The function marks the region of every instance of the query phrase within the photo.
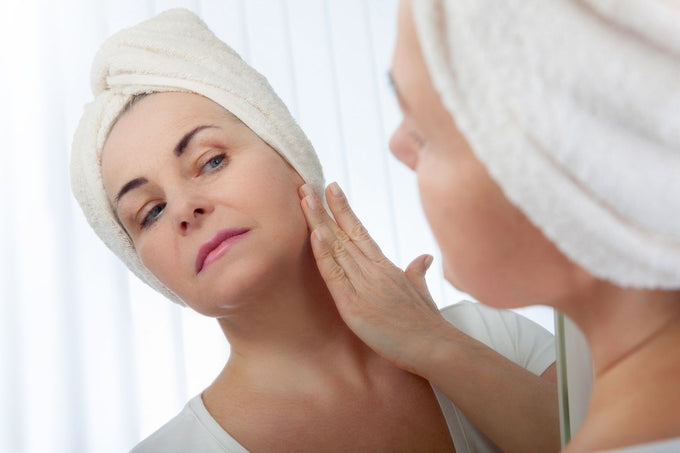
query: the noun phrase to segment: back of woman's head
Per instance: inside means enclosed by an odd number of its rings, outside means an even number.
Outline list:
[[[625,286],[644,288],[680,288],[680,27],[680,4],[662,1],[556,0],[415,0],[410,2],[420,44],[435,88],[477,156],[507,196],[565,255],[595,276]]]

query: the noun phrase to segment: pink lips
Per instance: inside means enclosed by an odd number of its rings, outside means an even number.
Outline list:
[[[251,230],[247,228],[231,228],[229,229],[221,230],[210,240],[201,246],[197,255],[195,268],[197,274],[201,272],[203,268],[217,259],[234,243],[241,239],[244,235]]]

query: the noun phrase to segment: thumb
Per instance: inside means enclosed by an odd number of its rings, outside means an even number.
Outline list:
[[[405,271],[406,278],[419,290],[429,294],[425,279],[425,275],[433,260],[433,256],[425,254],[414,259],[407,267]]]

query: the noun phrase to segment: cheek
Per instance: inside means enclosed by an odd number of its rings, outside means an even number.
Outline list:
[[[454,169],[446,168],[424,159],[419,164],[417,172],[420,198],[424,213],[442,254],[442,259],[445,276],[449,282],[460,288],[462,288],[458,280],[455,263],[457,258],[464,258],[464,251],[461,247],[461,239],[466,236],[465,232],[466,228],[465,221],[461,222],[461,213],[465,211],[464,207],[465,202],[459,198],[463,189],[457,182]]]
[[[179,259],[175,249],[168,246],[171,242],[159,234],[155,236],[147,238],[135,245],[140,259],[144,265],[156,278],[173,291],[177,292],[178,288],[172,286],[172,282],[176,282],[180,280],[174,277],[179,267],[178,263]]]
[[[278,204],[279,210],[277,217],[278,221],[273,222],[276,234],[280,236],[278,243],[282,244],[286,248],[290,247],[292,253],[299,253],[300,249],[308,245],[309,239],[309,233],[306,221],[300,205],[299,197],[295,190],[288,191],[291,195],[280,200]]]
[[[528,220],[521,212],[506,199],[501,190],[491,179],[482,166],[473,160],[462,159],[454,164],[440,161],[435,165],[423,160],[418,172],[418,177],[424,211],[442,253],[444,275],[450,283],[484,303],[500,308],[510,308],[532,304],[542,303],[569,289],[573,266]]]
[[[442,254],[443,268],[446,279],[456,287],[476,297],[481,298],[478,287],[489,286],[488,277],[494,273],[496,269],[502,268],[513,255],[512,242],[508,240],[508,232],[503,224],[506,220],[502,199],[480,165],[476,161],[469,159],[432,159],[424,158],[427,153],[423,153],[418,169],[418,181],[423,209]]]
[[[421,201],[426,218],[443,252],[446,252],[445,247],[450,241],[451,237],[456,235],[450,230],[455,223],[454,221],[464,209],[464,201],[460,195],[464,195],[464,186],[460,183],[459,168],[450,161],[438,158],[432,150],[425,150],[421,154],[416,171]]]

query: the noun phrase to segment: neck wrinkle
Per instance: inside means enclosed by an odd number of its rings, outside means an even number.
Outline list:
[[[557,303],[555,307],[574,321],[586,336],[592,353],[596,378],[633,354],[646,350],[643,346],[659,333],[663,334],[667,325],[680,316],[680,291],[650,290],[623,288],[601,280],[593,280],[590,284],[582,286],[581,290],[568,296],[568,300]]]
[[[304,383],[328,381],[328,378],[362,385],[366,383],[366,369],[377,355],[355,336],[340,317],[332,298],[319,274],[315,272],[303,281],[289,281],[271,293],[273,297],[250,301],[247,307],[232,315],[218,320],[231,347],[230,358],[218,380],[228,379],[230,383],[238,382],[256,388],[277,388],[291,390]]]
[[[680,399],[670,397],[676,392],[680,361],[677,346],[680,342],[680,291],[658,291],[621,288],[601,282],[559,306],[584,332],[591,349],[595,376],[587,417],[567,451],[594,451],[644,443],[656,439],[680,436],[674,416],[680,409]]]

